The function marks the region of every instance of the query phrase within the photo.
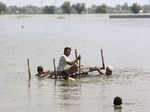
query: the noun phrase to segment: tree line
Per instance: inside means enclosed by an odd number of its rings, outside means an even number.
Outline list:
[[[54,6],[56,5],[48,5],[43,7],[39,7],[30,5],[22,7],[13,6],[9,6],[7,7],[5,3],[0,2],[0,14],[83,14],[87,13],[87,12],[91,14],[98,13],[135,13],[144,12],[146,13],[150,12],[150,5],[147,5],[141,6],[136,3],[133,3],[132,6],[130,6],[126,3],[123,4],[125,5],[117,5],[114,7],[107,6],[106,4],[98,5],[93,5],[90,7],[86,8],[84,3],[80,3],[72,4],[70,3],[72,2],[66,1],[59,7]]]

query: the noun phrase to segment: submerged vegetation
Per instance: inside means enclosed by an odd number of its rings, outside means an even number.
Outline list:
[[[148,13],[150,12],[150,5],[147,5],[141,6],[136,3],[134,3],[130,6],[126,3],[123,4],[125,5],[116,5],[115,7],[107,6],[106,4],[98,5],[93,5],[87,8],[86,7],[84,3],[81,3],[71,4],[71,2],[67,1],[65,1],[61,6],[57,7],[54,5],[48,5],[41,7],[29,5],[21,7],[15,6],[5,6],[7,5],[1,2],[0,3],[0,14],[83,14],[87,13],[87,12],[91,14],[98,13],[137,13],[141,12]]]

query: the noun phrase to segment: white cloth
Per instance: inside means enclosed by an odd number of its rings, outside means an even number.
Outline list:
[[[71,67],[67,62],[71,61],[70,58],[64,55],[62,55],[59,60],[59,63],[57,69],[58,71],[62,71],[67,69]]]

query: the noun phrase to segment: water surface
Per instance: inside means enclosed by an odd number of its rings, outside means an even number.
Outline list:
[[[149,62],[150,52],[147,51],[150,49],[150,40],[149,36],[150,32],[150,19],[108,19],[107,16],[94,15],[90,15],[87,17],[83,15],[81,16],[76,15],[68,16],[64,16],[64,18],[59,19],[57,15],[52,16],[46,15],[34,15],[36,16],[28,15],[23,16],[15,15],[12,16],[8,15],[6,16],[0,16],[0,53],[1,51],[0,60],[0,89],[1,87],[0,95],[1,103],[0,108],[3,112],[7,112],[11,111],[16,112],[48,112],[46,111],[60,112],[115,112],[112,104],[114,96],[119,96],[123,98],[123,105],[122,112],[148,112],[150,109],[150,90],[149,86],[150,82],[150,64]],[[46,69],[53,69],[52,59],[56,58],[57,65],[59,57],[63,52],[63,48],[67,46],[73,47],[71,58],[74,59],[74,49],[77,48],[82,57],[82,64],[89,66],[101,66],[100,50],[102,47],[104,51],[105,65],[112,65],[114,69],[113,75],[109,77],[101,76],[96,72],[91,74],[87,77],[76,81],[56,81],[52,79],[38,80],[34,75],[36,72],[36,66],[41,65]],[[26,59],[30,58],[30,63],[32,75],[32,78],[29,89],[28,85],[28,79],[27,64]]]

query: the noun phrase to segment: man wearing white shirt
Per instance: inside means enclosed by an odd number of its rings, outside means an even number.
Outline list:
[[[58,72],[67,71],[70,73],[76,73],[78,70],[78,66],[76,64],[78,61],[79,60],[81,59],[80,55],[74,60],[72,62],[72,59],[71,61],[69,57],[71,52],[71,48],[70,47],[66,47],[65,49],[64,47],[64,54],[60,57],[59,62],[58,69],[57,67]],[[100,73],[101,73],[100,69],[97,67],[84,67],[88,69],[87,71],[89,72],[98,71]]]
[[[58,67],[57,69],[59,72],[69,70],[69,73],[74,73],[78,71],[78,66],[76,64],[78,61],[79,60],[81,59],[80,54],[75,60],[71,60],[69,57],[71,52],[71,48],[70,47],[66,47],[65,49],[64,47],[64,54],[60,57]]]

